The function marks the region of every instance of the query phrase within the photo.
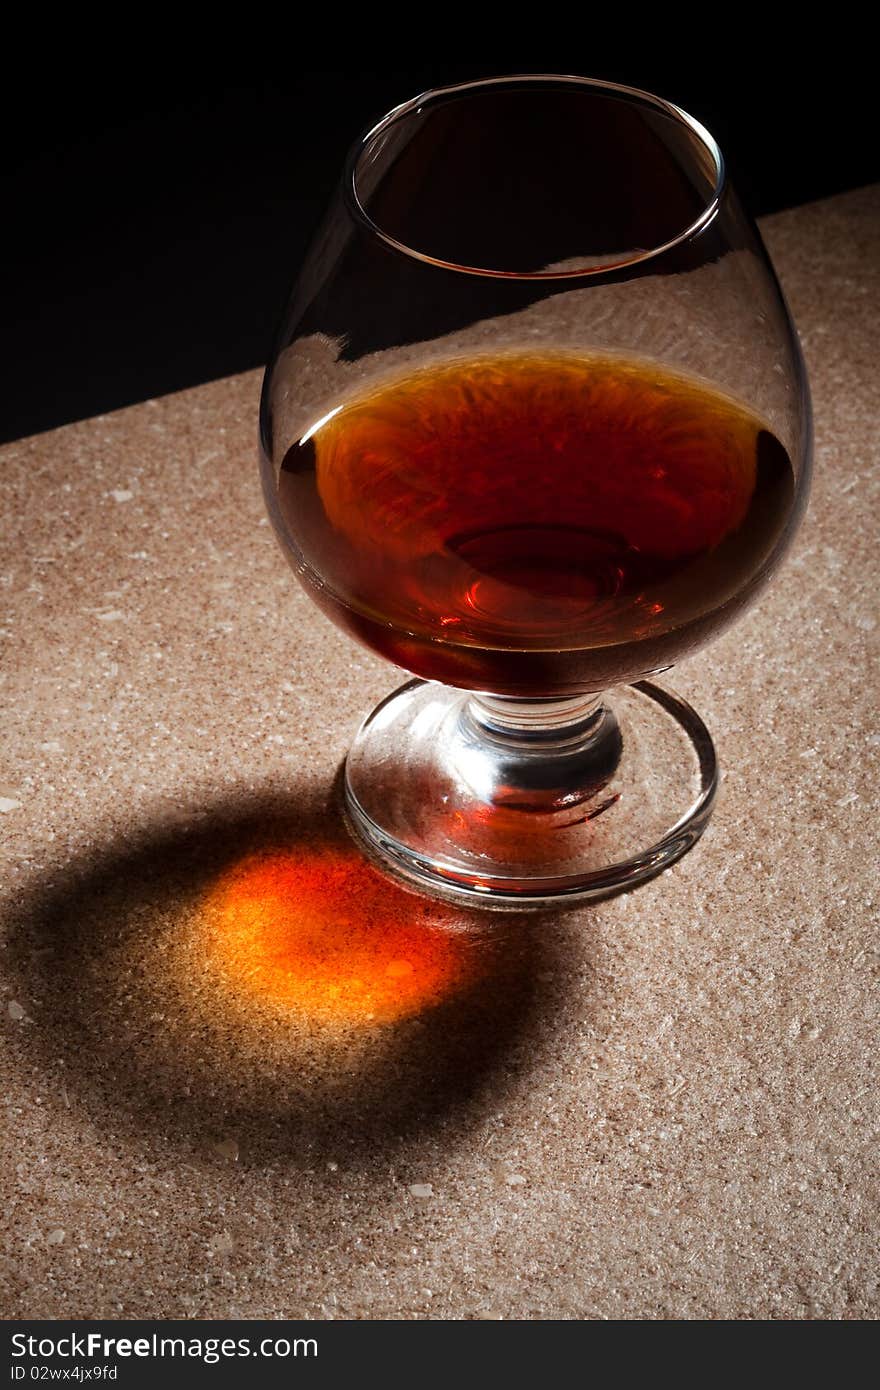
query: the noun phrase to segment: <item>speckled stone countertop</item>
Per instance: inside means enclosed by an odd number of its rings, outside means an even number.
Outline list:
[[[484,920],[410,896],[373,875],[341,836],[332,800],[334,777],[359,718],[400,676],[337,633],[298,588],[269,535],[252,461],[259,376],[252,373],[71,426],[3,450],[3,715],[0,814],[4,851],[2,1256],[0,1310],[5,1317],[860,1318],[877,1315],[875,1108],[870,1066],[876,1035],[876,937],[875,683],[868,669],[877,613],[877,349],[880,189],[873,188],[770,218],[764,229],[804,339],[816,406],[817,466],[812,506],[789,564],[753,613],[673,677],[712,726],[726,773],[720,802],[705,840],[677,866],[634,894],[554,917]],[[284,965],[292,931],[302,947],[302,971]],[[271,941],[258,935],[267,902],[277,919]]]

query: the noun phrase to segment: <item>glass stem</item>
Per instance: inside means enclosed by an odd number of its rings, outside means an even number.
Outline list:
[[[460,710],[459,736],[453,761],[463,782],[495,809],[524,811],[552,816],[554,823],[564,824],[582,814],[583,805],[597,796],[613,777],[620,760],[622,745],[617,719],[600,694],[551,699],[523,699],[479,693],[468,698]]]
[[[470,697],[467,709],[469,717],[479,729],[494,737],[525,746],[534,744],[542,747],[581,744],[596,735],[606,715],[603,696],[598,693],[568,697],[542,699],[510,697],[481,693]]]

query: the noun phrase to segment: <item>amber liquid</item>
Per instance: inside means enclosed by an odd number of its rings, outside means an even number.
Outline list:
[[[343,405],[288,450],[277,474],[278,523],[302,579],[326,612],[370,647],[421,676],[461,686],[519,695],[548,695],[603,688],[666,666],[733,617],[769,570],[791,520],[795,492],[792,466],[786,451],[762,421],[740,404],[698,381],[653,364],[626,358],[515,354],[449,362],[388,381]]]

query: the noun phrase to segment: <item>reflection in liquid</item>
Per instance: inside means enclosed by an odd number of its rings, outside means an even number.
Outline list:
[[[298,848],[294,850],[273,850],[249,856],[227,870],[213,886],[204,902],[209,960],[235,992],[324,1020],[385,1022],[419,1013],[465,990],[484,974],[488,961],[469,933],[451,929],[463,924],[461,914],[406,893],[375,872],[355,851],[340,847]]]

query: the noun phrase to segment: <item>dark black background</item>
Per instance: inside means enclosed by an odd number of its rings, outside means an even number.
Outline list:
[[[497,55],[399,68],[304,69],[305,45],[264,36],[260,53],[182,54],[171,44],[145,55],[135,43],[107,55],[84,44],[29,71],[5,90],[5,378],[0,437],[12,438],[257,365],[264,361],[285,294],[352,139],[393,104],[435,84],[512,71],[573,71],[645,87],[680,104],[708,125],[723,146],[742,197],[759,215],[880,178],[868,92],[856,72],[856,57],[831,53],[820,38],[794,50],[791,40],[735,42],[721,31],[682,43],[672,36],[525,44]],[[423,58],[426,44],[410,46]]]

